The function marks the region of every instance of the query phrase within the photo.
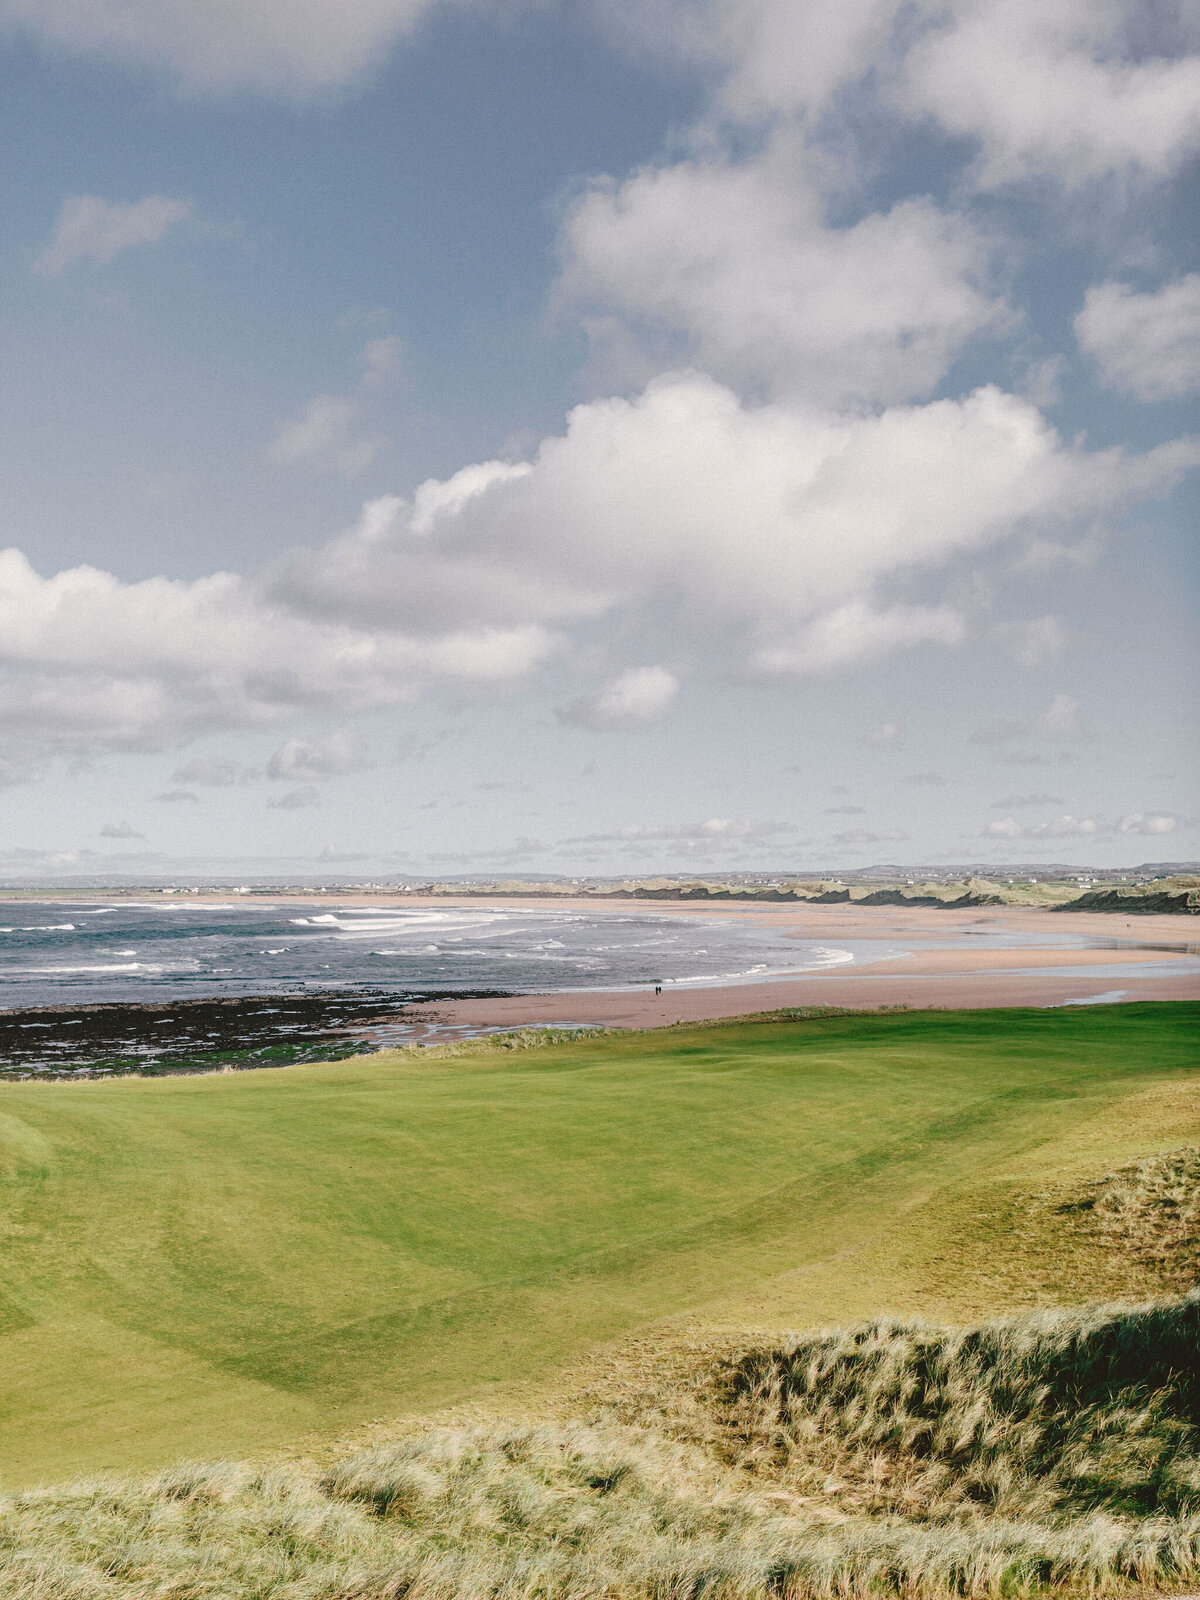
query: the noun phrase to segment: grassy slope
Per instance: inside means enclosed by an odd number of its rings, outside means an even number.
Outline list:
[[[387,1413],[465,1398],[489,1384],[522,1388],[598,1342],[691,1307],[804,1325],[895,1309],[930,1294],[953,1308],[1002,1263],[1011,1233],[1002,1205],[1015,1180],[1060,1172],[1064,1149],[1114,1162],[1172,1142],[1191,1112],[1178,1101],[1199,1065],[1195,1007],[1164,1005],[855,1017],[631,1034],[517,1056],[425,1061],[395,1058],[191,1079],[7,1086],[0,1094],[5,1240],[0,1330],[0,1473],[9,1484],[95,1466],[138,1466],[197,1453],[242,1453]],[[953,1215],[996,1246],[938,1268],[928,1226]],[[1159,1108],[1172,1130],[1146,1142]]]

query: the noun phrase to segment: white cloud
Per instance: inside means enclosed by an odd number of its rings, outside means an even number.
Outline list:
[[[99,52],[114,58],[165,69],[192,89],[219,90],[247,86],[298,96],[339,87],[379,60],[396,39],[408,33],[437,0],[220,0],[2,0],[0,21],[24,28],[43,41],[77,52]]]
[[[884,843],[904,842],[910,837],[906,832],[899,830],[876,832],[865,830],[854,830],[831,835],[830,843],[839,849]]]
[[[311,739],[289,738],[271,756],[267,766],[267,775],[273,779],[297,782],[312,782],[358,770],[366,764],[369,746],[363,736],[351,728],[343,727],[323,736]]]
[[[1127,285],[1113,281],[1092,287],[1087,292],[1084,307],[1074,322],[1080,346],[1093,357],[1105,382],[1147,401],[1176,398],[1200,388],[1200,273],[1193,273],[1168,284],[1155,293],[1136,293]]]
[[[266,453],[268,461],[278,465],[308,465],[354,477],[368,466],[382,447],[383,441],[377,437],[361,435],[359,428],[363,413],[359,402],[344,396],[321,394],[311,398],[296,417],[277,426]]]
[[[1163,835],[1174,832],[1180,824],[1177,817],[1169,813],[1133,813],[1122,818],[1117,826],[1117,831],[1122,834],[1131,834],[1149,836]]]
[[[858,81],[886,48],[893,29],[898,0],[846,0],[835,7],[818,0],[638,0],[606,0],[602,14],[646,44],[708,66],[724,67],[726,74],[719,88],[719,111],[725,115],[754,121],[768,114],[819,116],[844,84]]]
[[[1033,839],[1127,835],[1159,836],[1173,832],[1181,825],[1180,819],[1169,813],[1142,813],[1138,812],[1113,822],[1093,817],[1079,819],[1067,814],[1050,821],[1021,825],[1011,816],[988,824],[983,831],[984,838]]]
[[[592,324],[605,337],[679,335],[689,360],[732,386],[762,386],[775,395],[803,395],[824,402],[891,402],[931,391],[969,336],[998,321],[1003,308],[986,287],[988,246],[964,218],[944,213],[926,199],[908,200],[844,228],[827,224],[821,198],[790,141],[778,140],[762,155],[738,165],[718,156],[644,169],[623,184],[595,186],[574,208],[565,226],[566,263],[560,289],[563,296],[595,312],[620,314],[625,323],[601,315]]]
[[[988,823],[983,831],[983,836],[989,838],[1014,839],[1033,839],[1095,836],[1106,831],[1102,823],[1095,818],[1078,819],[1070,815],[1063,815],[1051,821],[1020,825],[1012,816]]]
[[[156,800],[165,803],[198,803],[198,797],[194,792],[181,788],[173,788],[156,794]]]
[[[888,588],[930,583],[959,559],[1105,515],[1141,496],[1167,489],[1200,454],[1188,441],[1136,456],[1065,445],[1027,401],[987,387],[961,399],[842,417],[797,404],[747,405],[715,381],[690,373],[664,376],[635,400],[607,399],[576,407],[565,434],[544,440],[533,462],[476,464],[403,500],[393,495],[368,503],[358,524],[320,548],[293,553],[257,575],[217,574],[187,582],[158,577],[130,584],[87,566],[42,579],[17,550],[0,553],[0,735],[60,749],[149,748],[210,731],[278,725],[303,715],[340,718],[410,700],[431,688],[471,689],[521,681],[567,644],[572,629],[650,630],[722,670],[819,672],[923,641],[957,642],[964,624],[953,607],[895,602]],[[661,678],[639,681],[644,704],[668,693]]]
[[[811,624],[796,643],[763,649],[754,656],[753,666],[764,675],[805,675],[835,670],[854,663],[889,654],[898,649],[930,643],[954,647],[963,641],[966,631],[964,617],[949,607],[894,606],[880,611],[865,600],[855,600],[839,606]]]
[[[127,821],[118,824],[107,822],[99,830],[99,837],[116,840],[143,840],[145,835],[134,829]]]
[[[946,786],[948,782],[945,776],[936,771],[924,771],[906,775],[902,781],[916,786],[941,787]]]
[[[277,798],[267,801],[268,808],[290,810],[309,808],[320,805],[320,792],[315,786],[307,785],[291,791]]]
[[[555,643],[548,631],[535,625],[454,627],[435,632],[301,616],[266,594],[260,580],[222,573],[190,582],[155,578],[129,585],[97,569],[82,566],[42,579],[19,551],[0,552],[0,732],[58,750],[153,749],[177,739],[217,730],[274,726],[302,714],[342,714],[410,701],[431,685],[477,686],[522,678],[547,656]]]
[[[743,120],[794,119],[812,128],[853,88],[859,103],[876,99],[972,142],[978,154],[973,177],[985,187],[1043,175],[1070,185],[1105,176],[1165,175],[1187,157],[1200,127],[1200,31],[1188,0],[1166,0],[1151,7],[1132,0],[849,0],[834,7],[823,0],[608,0],[604,9],[646,40],[725,71],[716,93],[716,116]]]
[[[1074,185],[1114,173],[1166,174],[1182,161],[1200,132],[1200,58],[1192,54],[1140,52],[1131,38],[1139,25],[1137,0],[960,0],[941,15],[947,19],[913,45],[902,71],[901,103],[913,112],[935,115],[947,131],[980,139],[979,181],[992,186],[1044,174]]]
[[[911,115],[933,115],[947,131],[979,141],[978,182],[989,187],[1044,174],[1070,185],[1114,174],[1164,176],[1186,157],[1200,130],[1200,56],[1186,53],[1184,6],[1163,5],[1158,19],[1146,16],[1135,0],[959,0],[945,7],[925,6],[934,24],[917,36],[901,67],[896,98]],[[1160,39],[1144,42],[1157,20],[1164,22]]]
[[[1079,703],[1072,697],[1062,692],[1054,696],[1044,713],[1028,721],[1012,721],[988,725],[977,730],[970,735],[971,743],[1003,743],[1019,739],[1034,738],[1054,742],[1067,742],[1083,738],[1084,734],[1079,717]]]
[[[51,239],[35,263],[35,270],[44,275],[57,276],[79,261],[87,260],[101,265],[106,264],[125,251],[140,245],[158,242],[171,227],[191,217],[194,211],[192,202],[154,194],[135,202],[109,202],[96,195],[71,196],[63,202]]]
[[[876,748],[884,748],[897,742],[902,738],[903,730],[898,723],[888,721],[869,730],[863,736],[863,743]]]
[[[680,685],[675,675],[660,665],[629,669],[610,682],[559,711],[561,721],[600,730],[648,727],[664,718],[673,707],[678,696]]]
[[[1021,533],[1071,525],[1156,486],[1166,487],[1200,452],[1190,443],[1168,446],[1141,458],[1065,447],[1029,402],[988,387],[960,400],[891,409],[877,416],[840,417],[794,405],[747,406],[713,380],[689,372],[664,376],[636,400],[608,399],[576,407],[565,436],[545,440],[531,464],[486,463],[419,490],[411,507],[394,497],[371,504],[360,526],[323,549],[282,564],[272,585],[279,602],[313,615],[427,630],[508,619],[557,626],[610,614],[637,615],[669,594],[690,637],[702,637],[710,651],[720,637],[740,636],[744,662],[776,670],[816,671],[920,640],[955,641],[962,626],[947,607],[879,605],[874,591],[889,580],[911,579]]]

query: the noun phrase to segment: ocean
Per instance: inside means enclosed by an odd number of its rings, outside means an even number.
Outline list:
[[[173,900],[15,901],[0,903],[0,1008],[226,997],[305,991],[366,989],[408,994],[486,989],[513,992],[739,982],[825,968],[876,954],[901,953],[885,941],[852,941],[855,948],[799,941],[749,918],[660,915],[637,908],[584,910],[513,907],[320,906],[319,901],[194,903],[182,896]]]

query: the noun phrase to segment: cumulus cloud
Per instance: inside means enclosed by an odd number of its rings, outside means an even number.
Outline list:
[[[978,141],[977,181],[988,188],[1043,175],[1073,186],[1113,174],[1164,176],[1184,159],[1200,131],[1200,59],[1186,24],[1184,6],[1167,2],[1153,18],[1133,0],[958,0],[953,5],[922,7],[933,22],[916,35],[900,66],[895,94],[899,104],[911,114],[933,116],[947,132]]]
[[[270,757],[266,772],[271,779],[297,782],[313,782],[358,770],[366,764],[369,748],[366,739],[354,729],[342,727],[323,736],[311,739],[289,738]]]
[[[99,52],[110,57],[164,69],[192,89],[225,90],[244,85],[297,97],[341,86],[379,60],[394,40],[408,33],[437,0],[281,0],[239,0],[235,6],[220,0],[2,0],[0,21],[23,28],[45,42],[77,52]]]
[[[272,799],[267,802],[268,808],[290,810],[309,808],[320,805],[320,792],[314,785],[305,785]]]
[[[37,574],[20,551],[0,551],[0,729],[57,750],[155,749],[176,739],[224,729],[268,727],[303,714],[340,714],[408,701],[433,684],[463,687],[521,678],[549,655],[554,640],[537,626],[452,628],[435,633],[303,616],[275,601],[261,581],[224,572],[190,582],[157,578],[129,584],[92,567],[75,567],[48,579]]]
[[[880,605],[872,591],[886,580],[913,576],[1032,528],[1070,525],[1159,484],[1165,488],[1200,452],[1192,443],[1165,446],[1142,457],[1067,448],[1028,402],[988,387],[960,400],[893,408],[875,416],[836,416],[793,405],[748,406],[712,378],[686,373],[664,375],[635,400],[605,399],[574,408],[565,436],[545,440],[532,463],[484,463],[419,490],[411,505],[392,497],[372,503],[359,527],[323,549],[281,565],[273,593],[290,607],[320,615],[430,628],[504,619],[559,626],[607,614],[643,612],[649,599],[673,594],[690,630],[742,634],[746,662],[768,671],[815,671],[917,641],[958,639],[962,624],[946,606]]]
[[[135,829],[127,822],[118,823],[107,822],[98,831],[100,837],[115,840],[143,840],[146,836]]]
[[[573,702],[558,712],[561,721],[599,730],[622,729],[647,727],[661,720],[674,707],[681,686],[675,675],[661,665],[629,669],[605,685]]]
[[[1006,839],[1036,839],[1093,836],[1103,832],[1103,825],[1095,818],[1079,818],[1066,814],[1050,821],[1022,824],[1011,816],[987,823],[983,831],[983,837]]]
[[[368,466],[382,447],[382,438],[363,435],[359,429],[363,408],[354,400],[345,396],[322,394],[310,398],[296,417],[277,426],[266,453],[268,461],[277,465],[306,465],[337,472],[353,478]]]
[[[1178,398],[1200,388],[1200,273],[1193,273],[1168,284],[1155,293],[1137,293],[1128,285],[1113,281],[1091,287],[1074,325],[1081,348],[1095,360],[1103,381],[1147,401]]]
[[[1053,530],[1064,531],[1171,486],[1200,456],[1196,442],[1169,443],[1141,456],[1065,444],[1028,401],[988,386],[960,399],[840,416],[797,403],[747,404],[709,377],[667,374],[635,399],[610,398],[575,407],[564,434],[546,439],[530,462],[480,462],[414,493],[371,501],[355,526],[319,548],[291,553],[263,571],[179,581],[158,577],[130,584],[86,565],[43,579],[17,550],[0,552],[0,733],[59,749],[146,748],[220,729],[266,727],[303,716],[342,717],[411,700],[432,687],[465,690],[521,681],[566,646],[575,628],[653,628],[713,661],[749,672],[817,673],[921,642],[956,643],[966,624],[955,607],[896,601],[888,589],[933,581],[956,561]],[[670,689],[663,677],[630,679],[612,706],[663,706]]]
[[[1124,816],[1117,825],[1117,831],[1122,834],[1132,834],[1150,836],[1167,834],[1175,831],[1181,822],[1175,815],[1168,813],[1138,813]]]
[[[772,118],[818,123],[850,89],[971,142],[977,154],[973,178],[989,188],[1037,176],[1075,185],[1110,174],[1159,177],[1186,158],[1200,125],[1200,61],[1194,12],[1178,0],[1149,7],[1128,0],[916,0],[849,0],[833,8],[822,0],[620,0],[610,0],[604,10],[644,39],[723,71],[716,97],[719,115],[755,123]]]
[[[1018,840],[1113,835],[1130,835],[1156,836],[1175,832],[1181,821],[1171,813],[1139,813],[1128,815],[1116,821],[1105,821],[1095,817],[1077,818],[1068,814],[1049,821],[1021,824],[1011,816],[987,824],[983,832],[984,837]]]
[[[930,643],[954,647],[962,642],[967,631],[964,617],[948,606],[931,607],[899,605],[880,610],[866,600],[854,600],[817,618],[795,643],[761,649],[753,658],[753,667],[765,675],[799,676],[835,670],[850,664],[889,654],[895,650]]]
[[[598,184],[577,203],[566,224],[562,295],[586,308],[602,341],[615,325],[620,337],[677,335],[689,360],[732,386],[759,386],[776,395],[802,395],[827,403],[896,401],[924,395],[940,380],[968,337],[1001,320],[1004,308],[987,286],[989,247],[964,218],[942,212],[928,199],[907,200],[841,228],[827,223],[822,199],[790,142],[778,140],[761,156],[739,163],[720,156],[643,169],[621,185]]]
[[[1078,740],[1084,736],[1079,717],[1079,703],[1069,695],[1060,693],[1054,696],[1044,713],[1028,721],[1012,721],[990,724],[974,731],[969,737],[975,743],[1002,743],[1020,739],[1035,738],[1053,742]]]
[[[122,252],[140,245],[158,242],[170,228],[194,215],[193,202],[154,194],[135,202],[109,202],[96,195],[77,195],[64,200],[51,238],[35,263],[35,270],[43,275],[58,276],[80,260],[105,265]]]

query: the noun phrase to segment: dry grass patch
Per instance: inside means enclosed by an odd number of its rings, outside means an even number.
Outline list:
[[[1081,1232],[1129,1257],[1177,1290],[1185,1290],[1200,1282],[1200,1147],[1189,1146],[1153,1156],[1100,1178],[1082,1195],[1064,1202],[1059,1210],[1074,1221]]]

